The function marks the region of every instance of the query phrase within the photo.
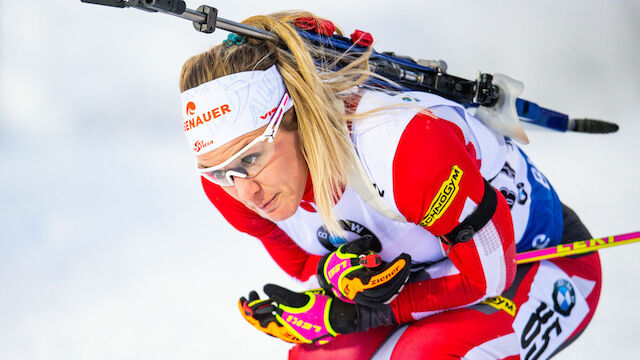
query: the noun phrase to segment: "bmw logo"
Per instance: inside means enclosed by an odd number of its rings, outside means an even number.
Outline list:
[[[379,240],[376,235],[363,225],[351,220],[340,220],[340,225],[347,233],[347,238],[338,237],[330,234],[323,225],[317,230],[316,234],[319,241],[327,250],[334,251],[342,245],[348,242],[367,235],[373,236],[375,246],[371,249],[377,252],[381,251],[381,245]]]
[[[564,279],[559,279],[554,284],[554,288],[552,296],[554,305],[554,310],[560,314],[564,316],[569,316],[571,311],[576,303],[575,291],[573,285],[569,281]]]

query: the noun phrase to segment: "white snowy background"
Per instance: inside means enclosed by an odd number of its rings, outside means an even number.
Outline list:
[[[78,1],[1,1],[0,11],[0,359],[283,359],[289,346],[252,329],[237,313],[237,298],[269,281],[295,286],[273,263],[256,240],[235,232],[206,200],[192,167],[193,160],[181,130],[178,75],[184,59],[226,39],[226,31],[205,35],[195,32],[187,21],[162,15],[83,4]],[[617,134],[603,136],[529,131],[533,143],[525,149],[557,189],[562,200],[575,209],[595,237],[640,230],[640,153],[638,103],[640,99],[640,1],[425,1],[419,2],[375,1],[219,1],[213,2],[221,17],[238,21],[251,15],[302,7],[334,20],[348,34],[357,28],[373,33],[378,51],[389,50],[419,58],[446,59],[450,73],[473,79],[478,71],[505,73],[526,83],[523,97],[577,117],[593,117],[617,122],[622,128]],[[602,251],[604,286],[596,316],[581,338],[556,358],[565,359],[635,358],[640,347],[640,282],[640,244]],[[188,1],[189,8],[197,8],[201,1]]]

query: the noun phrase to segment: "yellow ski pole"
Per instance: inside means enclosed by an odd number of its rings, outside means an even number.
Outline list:
[[[640,231],[630,233],[600,238],[578,241],[571,243],[558,245],[554,247],[547,248],[519,253],[516,256],[517,264],[523,264],[548,259],[561,257],[578,254],[586,253],[609,247],[617,246],[640,241]]]

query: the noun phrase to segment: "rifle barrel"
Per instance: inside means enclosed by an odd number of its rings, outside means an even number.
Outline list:
[[[233,21],[221,18],[218,18],[216,27],[228,31],[245,35],[266,40],[270,40],[277,41],[277,37],[270,32]]]

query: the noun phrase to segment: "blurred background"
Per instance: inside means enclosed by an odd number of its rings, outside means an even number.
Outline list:
[[[83,4],[79,1],[0,1],[0,359],[156,359],[285,358],[288,345],[252,329],[237,313],[236,298],[270,281],[298,288],[271,260],[257,240],[233,231],[203,195],[181,127],[178,75],[184,60],[221,42],[228,34],[222,30],[210,35],[197,33],[187,21],[163,15]],[[640,192],[637,187],[640,170],[640,124],[636,105],[640,96],[640,2],[624,1],[426,1],[413,3],[389,1],[219,1],[207,3],[218,8],[220,17],[237,21],[258,14],[302,7],[333,20],[349,35],[355,28],[373,33],[376,49],[422,58],[447,60],[451,74],[474,79],[478,71],[507,74],[526,83],[522,97],[577,117],[589,117],[617,122],[622,128],[614,135],[565,134],[531,129],[525,150],[550,180],[564,202],[575,209],[595,237],[640,230]],[[587,331],[556,359],[635,358],[640,347],[639,274],[640,244],[602,250],[604,282],[600,305]],[[201,1],[186,1],[190,9],[199,6]]]

